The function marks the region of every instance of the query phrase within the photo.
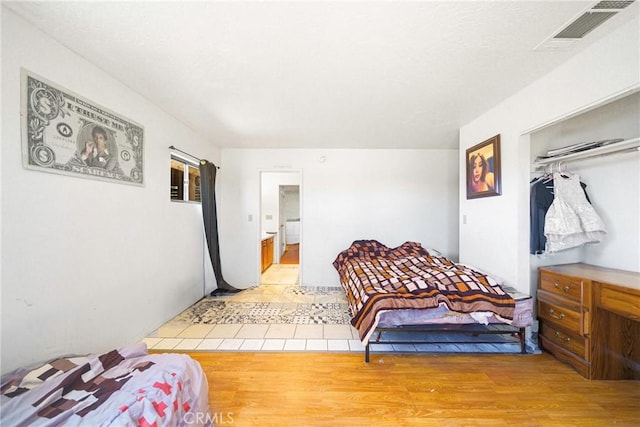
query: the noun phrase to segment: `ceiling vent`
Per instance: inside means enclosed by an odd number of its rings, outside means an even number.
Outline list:
[[[584,37],[588,33],[597,27],[616,14],[618,12],[592,12],[590,11],[585,13],[565,27],[557,34],[552,38],[559,39],[579,39]]]
[[[628,1],[600,1],[563,26],[563,27],[534,48],[534,50],[562,50],[567,49],[585,36],[590,32],[599,26],[625,8],[632,4],[635,0]]]

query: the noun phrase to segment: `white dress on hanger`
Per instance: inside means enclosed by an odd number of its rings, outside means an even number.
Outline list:
[[[558,173],[554,173],[554,199],[546,215],[544,233],[547,239],[545,250],[549,252],[555,252],[580,246],[586,243],[601,241],[606,234],[604,223],[587,199],[581,186],[579,176],[574,174],[566,178]]]

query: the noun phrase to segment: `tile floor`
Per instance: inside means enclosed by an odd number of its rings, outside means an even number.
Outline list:
[[[343,352],[363,352],[364,348],[359,339],[356,330],[349,324],[253,323],[237,323],[195,324],[183,319],[179,315],[143,339],[148,348],[156,350],[217,351],[320,351]],[[298,265],[285,265],[273,264],[263,275],[261,285],[238,293],[216,298],[230,302],[265,303],[277,308],[290,303],[347,303],[343,292],[322,292],[312,295],[301,292],[284,292],[298,283]]]
[[[204,351],[263,351],[364,352],[364,347],[358,338],[357,331],[350,324],[346,297],[341,288],[310,288],[298,286],[298,265],[273,265],[262,275],[262,284],[235,294],[203,299],[175,317],[142,340],[150,349],[159,350]],[[372,353],[400,352],[405,353],[422,352],[459,353],[477,352],[498,353],[502,352],[519,353],[519,344],[514,340],[508,348],[502,344],[495,345],[459,344],[454,340],[449,343],[427,344],[380,344],[371,348]],[[536,339],[532,338],[527,343],[528,353],[539,354]]]

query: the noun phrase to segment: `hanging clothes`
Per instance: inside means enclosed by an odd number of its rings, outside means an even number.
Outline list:
[[[558,173],[554,173],[553,188],[554,199],[546,215],[544,229],[544,234],[547,240],[545,247],[546,252],[555,252],[579,246],[588,243],[601,241],[607,233],[603,221],[589,202],[580,183],[578,175],[564,176]]]
[[[544,176],[534,180],[530,189],[530,254],[539,254],[543,253],[545,249],[546,239],[544,235],[544,226],[546,213],[553,199],[552,184],[550,185],[543,180]],[[550,197],[551,201],[547,205],[544,201]]]
[[[546,174],[531,181],[530,194],[530,254],[541,254],[545,252],[546,243],[545,230],[545,225],[546,215],[554,200],[554,182],[552,174]],[[585,183],[580,182],[581,187],[588,202],[590,202]]]

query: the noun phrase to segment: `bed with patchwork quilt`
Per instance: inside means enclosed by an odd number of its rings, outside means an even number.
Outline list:
[[[390,248],[375,240],[359,240],[338,254],[333,264],[339,274],[340,282],[346,293],[352,317],[351,323],[358,331],[360,339],[365,346],[365,360],[369,362],[370,344],[402,344],[419,342],[403,339],[399,341],[384,339],[384,332],[413,332],[412,337],[419,336],[418,332],[431,335],[441,333],[479,336],[498,335],[516,337],[522,353],[526,353],[525,340],[525,328],[532,324],[532,300],[530,296],[519,293],[499,279],[470,266],[455,263],[434,250],[424,248],[419,242],[407,242],[395,248]],[[482,342],[475,339],[469,342]]]
[[[212,420],[209,409],[207,380],[200,364],[185,354],[148,354],[145,344],[140,343],[101,354],[59,358],[32,368],[17,370],[2,376],[0,403],[0,426],[70,426],[75,425],[100,426],[211,426]]]

